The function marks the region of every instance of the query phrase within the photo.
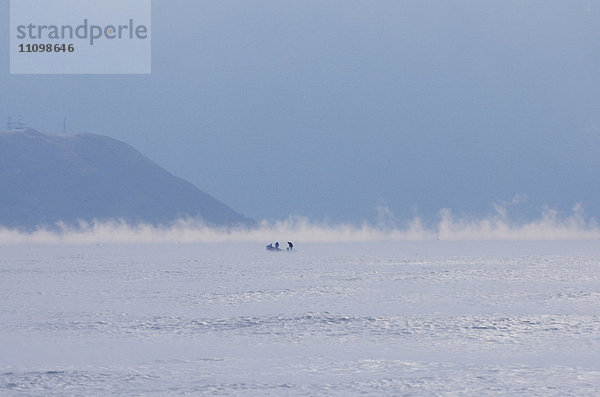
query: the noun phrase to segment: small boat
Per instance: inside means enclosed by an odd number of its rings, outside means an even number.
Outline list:
[[[266,249],[269,251],[282,251],[282,249],[281,249],[277,246],[273,246],[273,244],[270,244],[266,246]]]

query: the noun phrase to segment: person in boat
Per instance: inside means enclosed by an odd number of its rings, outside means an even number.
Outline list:
[[[287,241],[288,246],[287,250],[290,251],[294,250],[293,249],[293,243],[288,241],[288,243]]]
[[[275,248],[278,249],[279,249],[279,242],[276,242],[275,244]]]

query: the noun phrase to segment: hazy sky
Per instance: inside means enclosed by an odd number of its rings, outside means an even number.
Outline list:
[[[537,211],[545,205],[565,211],[580,202],[588,213],[600,218],[600,1],[398,1],[308,1],[213,1],[153,1],[152,74],[148,76],[9,76],[9,1],[0,4],[0,116],[23,114],[30,126],[46,132],[61,132],[64,117],[68,119],[68,131],[104,134],[125,141],[177,176],[183,177],[253,219],[282,218],[294,214],[335,221],[377,220],[377,207],[388,207],[399,219],[436,214],[444,206],[461,213],[478,215],[493,211],[492,204],[515,201],[514,207]]]

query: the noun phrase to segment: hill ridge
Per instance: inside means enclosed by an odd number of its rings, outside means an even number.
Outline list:
[[[169,224],[183,218],[197,218],[209,226],[232,227],[238,226],[249,227],[256,225],[254,221],[238,213],[212,196],[181,178],[175,176],[128,144],[113,138],[96,134],[49,134],[29,128],[0,132],[0,226],[27,229],[52,226],[59,222],[74,225],[81,221],[123,220],[132,223]]]

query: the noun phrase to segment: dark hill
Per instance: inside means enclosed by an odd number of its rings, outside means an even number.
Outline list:
[[[29,229],[39,226],[51,226],[60,221],[71,224],[81,221],[119,219],[134,223],[169,224],[179,218],[195,218],[213,226],[253,226],[255,222],[237,213],[226,205],[182,179],[175,177],[127,144],[108,137],[88,134],[72,135],[49,135],[30,129],[0,132],[0,226]]]

